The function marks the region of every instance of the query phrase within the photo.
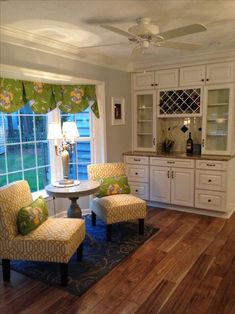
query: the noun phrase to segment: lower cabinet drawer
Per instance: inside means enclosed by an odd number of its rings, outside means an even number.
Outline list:
[[[148,183],[143,183],[129,182],[129,183],[131,190],[131,194],[132,194],[143,199],[148,200],[149,198],[149,188]]]
[[[226,201],[225,196],[227,195],[223,192],[212,191],[200,190],[196,190],[195,193],[195,207],[198,208],[213,210],[213,211],[226,212]]]
[[[149,167],[144,165],[137,165],[125,164],[126,174],[128,178],[129,181],[138,182],[144,182],[148,183],[149,181]]]
[[[218,191],[225,191],[226,189],[226,172],[224,171],[216,171],[200,170],[196,170],[196,188],[199,189],[204,189]]]

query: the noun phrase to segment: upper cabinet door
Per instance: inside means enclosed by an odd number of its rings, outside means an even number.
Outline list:
[[[179,70],[177,69],[171,69],[169,70],[165,70],[155,71],[155,87],[158,88],[164,88],[173,87],[177,87],[179,82]]]
[[[183,86],[189,86],[200,85],[204,84],[205,78],[205,74],[206,72],[204,64],[199,66],[188,67],[182,68],[180,70],[180,85]]]
[[[206,84],[224,83],[229,82],[233,82],[235,77],[234,76],[234,65],[231,61],[231,63],[225,63],[211,64],[207,65]]]
[[[154,88],[154,72],[146,72],[142,73],[137,73],[133,74],[133,84],[134,90],[149,90]]]

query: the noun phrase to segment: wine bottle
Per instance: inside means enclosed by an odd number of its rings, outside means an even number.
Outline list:
[[[189,132],[189,138],[187,139],[186,146],[186,150],[187,154],[193,154],[193,141],[191,137],[191,132]]]

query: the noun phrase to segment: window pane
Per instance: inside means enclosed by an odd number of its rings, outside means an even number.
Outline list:
[[[22,177],[22,172],[15,172],[17,173],[9,174],[8,177],[9,183],[14,182],[20,180],[22,180],[23,176]]]
[[[36,135],[36,139],[37,141],[42,140],[47,140],[47,116],[35,116],[35,121]]]
[[[23,153],[23,161],[24,169],[32,168],[36,166],[35,155],[35,144],[24,144],[22,145]]]
[[[48,167],[42,167],[44,168],[39,168],[38,171],[39,186],[39,190],[41,190],[45,188],[45,186],[49,184],[50,182],[50,168]]]
[[[91,155],[90,142],[81,142],[76,144],[77,156],[78,160],[76,160],[80,163],[90,163],[91,161]]]
[[[37,160],[38,166],[50,165],[49,164],[49,151],[48,142],[39,142],[36,144],[37,152]]]
[[[6,173],[6,165],[5,152],[5,148],[4,146],[0,146],[0,174]]]
[[[69,179],[72,179],[77,180],[77,165],[75,164],[69,164]]]
[[[30,187],[32,192],[38,191],[37,190],[37,181],[36,170],[30,170],[28,171],[24,171],[24,178],[27,182],[28,181]]]
[[[78,164],[78,179],[81,180],[86,180],[88,179],[87,168],[87,164]]]
[[[34,117],[32,116],[21,116],[20,118],[21,130],[21,134],[22,140],[23,142],[30,141],[34,141],[34,126],[33,121]]]
[[[84,112],[78,113],[75,116],[76,125],[77,125],[79,131],[80,137],[90,137],[90,110],[88,107]]]
[[[22,165],[21,154],[20,145],[8,145],[10,146],[6,146],[7,158],[8,173],[9,172],[14,172],[12,171],[22,170]]]
[[[0,186],[3,186],[7,184],[7,182],[6,175],[2,175],[4,176],[0,176]]]
[[[5,142],[8,143],[16,143],[20,142],[19,123],[19,119],[17,115],[5,115],[4,118],[5,136]]]

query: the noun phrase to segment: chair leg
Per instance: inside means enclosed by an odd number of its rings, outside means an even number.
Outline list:
[[[112,224],[107,224],[106,235],[106,237],[107,241],[111,241],[112,237]]]
[[[143,235],[144,233],[144,219],[139,219],[139,235]]]
[[[93,211],[92,214],[92,226],[96,226],[96,215]]]
[[[68,263],[60,263],[61,280],[61,285],[63,286],[67,286],[68,280]]]
[[[77,261],[82,261],[83,249],[83,241],[77,249]]]
[[[10,280],[10,260],[8,259],[2,259],[2,267],[3,279],[5,282],[9,282]]]

